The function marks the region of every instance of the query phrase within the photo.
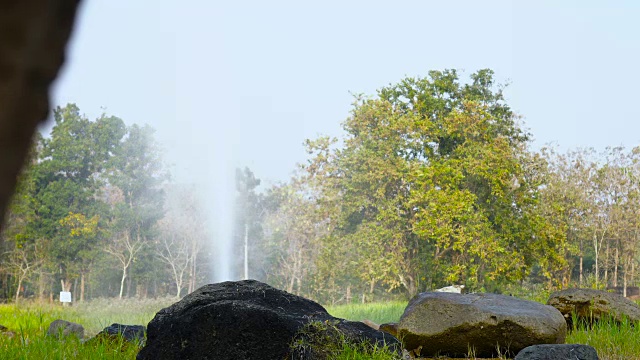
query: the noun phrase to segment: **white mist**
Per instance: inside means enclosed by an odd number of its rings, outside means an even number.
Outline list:
[[[211,237],[212,245],[213,281],[218,282],[235,280],[232,272],[233,256],[233,235],[234,213],[235,183],[235,169],[232,158],[231,147],[224,147],[226,141],[222,140],[214,146],[210,155],[209,169],[209,180],[207,186],[211,203],[210,210],[210,216],[212,236]]]

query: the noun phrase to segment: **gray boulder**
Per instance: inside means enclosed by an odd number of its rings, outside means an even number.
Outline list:
[[[513,355],[526,347],[537,344],[555,344],[564,343],[567,329],[563,315],[553,307],[534,302],[497,294],[465,294],[429,292],[416,295],[409,303],[398,324],[398,337],[403,343],[405,348],[419,356],[433,356],[437,354],[455,356],[467,356],[471,351],[478,357],[494,357],[500,352]]]
[[[598,360],[597,350],[589,345],[575,344],[543,344],[528,347],[520,351],[514,360]]]
[[[564,316],[570,329],[572,325],[572,314],[575,313],[579,319],[591,323],[606,317],[610,317],[617,322],[622,322],[625,317],[634,322],[640,321],[640,307],[634,302],[616,293],[611,293],[599,290],[574,288],[555,292],[551,294],[547,304],[559,310]]]
[[[84,329],[82,325],[63,320],[58,319],[51,323],[47,332],[47,335],[57,338],[61,338],[71,336],[75,336],[81,339],[84,337]]]

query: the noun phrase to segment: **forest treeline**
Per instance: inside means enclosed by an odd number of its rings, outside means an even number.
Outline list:
[[[419,292],[456,283],[478,291],[500,291],[511,285],[526,286],[536,284],[549,288],[636,285],[640,222],[640,148],[575,149],[563,154],[552,147],[532,150],[530,134],[519,117],[507,103],[492,71],[486,68],[461,81],[455,70],[432,71],[425,77],[407,78],[383,88],[373,96],[356,95],[350,115],[343,123],[344,135],[340,138],[321,137],[304,142],[309,155],[290,181],[266,188],[249,168],[237,169],[234,233],[234,277],[244,277],[244,243],[248,244],[248,275],[283,289],[327,303],[378,300],[393,297],[409,297]],[[105,115],[91,122],[73,104],[54,110],[55,125],[50,136],[35,139],[28,164],[19,179],[19,187],[2,230],[1,293],[5,298],[53,298],[61,289],[72,291],[77,300],[98,297],[185,295],[212,278],[211,222],[197,187],[172,183],[150,126],[126,125],[121,119]]]

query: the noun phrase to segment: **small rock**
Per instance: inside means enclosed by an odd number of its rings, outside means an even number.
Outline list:
[[[145,342],[146,327],[139,325],[124,325],[115,323],[105,328],[100,332],[94,338],[105,337],[112,337],[116,340],[120,336],[127,341],[138,345],[139,346],[143,346]]]
[[[597,350],[589,345],[575,344],[542,344],[540,345],[534,345],[521,350],[513,360],[598,360]]]
[[[396,323],[384,323],[379,326],[379,330],[387,333],[397,338],[398,336],[398,324]]]
[[[138,325],[124,325],[114,323],[97,334],[92,338],[85,342],[85,346],[100,346],[114,352],[128,352],[132,347],[139,348],[144,346],[146,329],[144,326]]]
[[[51,323],[47,332],[47,335],[57,338],[61,338],[69,336],[76,336],[81,340],[84,336],[84,329],[82,325],[58,319]]]
[[[6,327],[2,325],[0,325],[0,334],[11,339],[15,337],[15,332],[11,331]]]

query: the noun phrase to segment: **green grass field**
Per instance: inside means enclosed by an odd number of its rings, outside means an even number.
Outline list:
[[[85,328],[85,338],[91,337],[112,323],[139,325],[146,325],[160,309],[172,303],[174,299],[147,300],[149,301],[131,300],[118,301],[111,300],[97,300],[69,307],[45,304],[0,305],[0,324],[17,334],[14,338],[0,335],[0,359],[134,359],[139,349],[135,346],[125,346],[121,343],[84,344],[77,339],[71,338],[63,341],[47,338],[45,334],[52,320],[62,319],[82,324]],[[635,327],[628,323],[617,326],[611,322],[605,322],[590,329],[581,326],[568,334],[567,343],[589,344],[597,349],[600,359],[607,360],[630,359],[640,359],[640,327]],[[397,322],[402,314],[407,303],[399,302],[342,305],[327,308],[330,314],[338,317],[356,321],[367,319],[377,323]],[[364,354],[359,349],[346,346],[336,356],[337,360],[358,360],[362,359],[385,360],[395,359],[389,352],[380,350],[373,354]]]
[[[53,305],[46,304],[0,305],[0,324],[16,334],[13,338],[0,335],[0,358],[7,359],[134,359],[139,349],[135,346],[123,345],[122,341],[111,344],[82,344],[77,338],[70,338],[63,341],[52,339],[45,336],[50,323],[57,319],[61,319],[81,324],[85,329],[85,338],[92,337],[104,328],[113,323],[132,325],[146,325],[153,317],[158,310],[172,303],[174,299],[163,299],[151,301],[128,300],[120,301],[110,299],[108,300],[97,300],[70,307],[63,307],[57,304]]]

